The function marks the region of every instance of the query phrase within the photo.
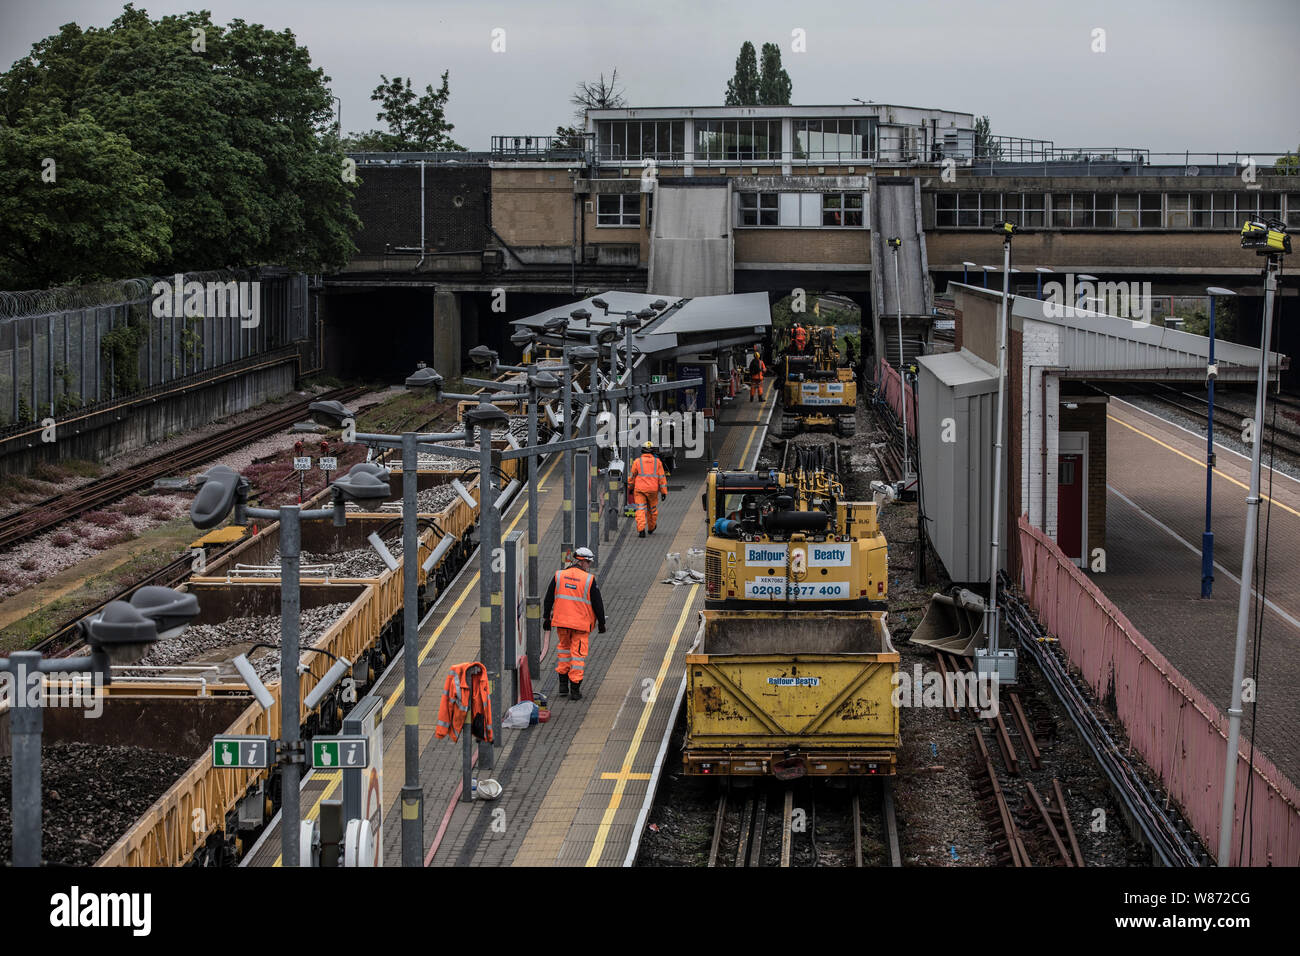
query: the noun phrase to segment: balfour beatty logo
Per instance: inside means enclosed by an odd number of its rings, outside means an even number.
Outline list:
[[[768,685],[781,687],[792,686],[820,686],[820,677],[768,677],[767,680]]]
[[[746,563],[750,565],[764,565],[776,563],[784,563],[786,556],[784,547],[774,547],[747,545],[746,554]]]
[[[814,545],[812,549],[812,558],[811,563],[819,565],[840,565],[848,563],[848,549],[843,547],[819,547]]]

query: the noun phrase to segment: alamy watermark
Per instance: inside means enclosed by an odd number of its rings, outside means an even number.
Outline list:
[[[100,673],[69,672],[51,672],[29,673],[25,665],[19,665],[14,672],[6,671],[0,672],[0,707],[12,708],[18,704],[18,695],[22,694],[21,705],[28,707],[60,707],[86,710],[86,718],[97,718],[103,714],[104,686],[103,677]]]
[[[183,274],[178,274],[172,279],[159,280],[151,288],[153,298],[152,313],[157,318],[188,317],[239,317],[241,329],[257,328],[260,323],[260,281],[193,281],[185,282]]]
[[[936,670],[926,671],[918,662],[910,675],[901,669],[890,678],[894,686],[891,701],[894,707],[976,707],[981,718],[995,718],[999,712],[998,676],[995,672],[983,673],[967,672],[942,674]]]
[[[632,412],[621,405],[616,423],[613,415],[605,414],[600,417],[596,437],[598,447],[615,448],[625,445],[637,450],[648,440],[657,448],[683,448],[687,458],[700,458],[703,454],[706,420],[702,410],[665,413],[655,411],[648,413]]]
[[[1094,306],[1096,311],[1109,315],[1130,320],[1136,325],[1149,324],[1153,313],[1152,283],[1131,281],[1104,282],[1084,279],[1076,282],[1075,274],[1067,274],[1064,283],[1054,280],[1043,284],[1044,314],[1054,318],[1063,318],[1067,307],[1072,309]]]

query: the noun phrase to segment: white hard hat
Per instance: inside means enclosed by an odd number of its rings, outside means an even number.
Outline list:
[[[580,547],[573,553],[576,558],[588,560],[594,560],[594,553],[588,548],[584,547]]]
[[[488,778],[477,781],[477,793],[480,798],[491,800],[497,799],[501,794],[503,789],[499,782],[494,779]]]

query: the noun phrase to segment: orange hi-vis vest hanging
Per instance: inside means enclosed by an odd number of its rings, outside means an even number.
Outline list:
[[[493,741],[490,691],[485,669],[481,663],[474,661],[452,665],[445,682],[435,729],[435,737],[440,739],[450,735],[453,741],[457,741],[464,725],[466,714],[471,714],[472,728],[475,738]]]
[[[633,463],[629,476],[633,491],[641,492],[650,495],[666,492],[666,476],[659,458],[655,454],[646,453],[639,456]]]
[[[596,619],[591,600],[591,590],[595,576],[575,566],[557,572],[555,578],[555,603],[552,611],[551,624],[557,628],[566,628],[588,633],[595,627]]]

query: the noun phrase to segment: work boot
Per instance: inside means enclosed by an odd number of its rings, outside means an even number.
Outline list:
[[[570,686],[569,679],[567,674],[558,674],[558,687],[557,694],[561,699],[567,694]]]
[[[648,534],[652,535],[654,534],[656,529],[652,527],[648,529]]]
[[[638,532],[638,537],[641,538],[645,538],[647,533],[643,530],[642,530]]]
[[[571,682],[569,685],[569,695],[570,699],[575,701],[581,699],[580,682]]]

